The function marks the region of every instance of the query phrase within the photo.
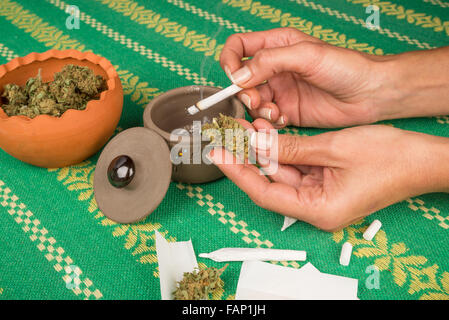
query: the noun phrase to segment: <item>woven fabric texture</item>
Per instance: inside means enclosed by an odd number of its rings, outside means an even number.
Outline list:
[[[98,154],[77,165],[60,169],[43,169],[24,164],[0,150],[0,299],[160,299],[158,267],[154,241],[154,229],[171,241],[192,239],[196,253],[209,252],[222,247],[252,247],[298,249],[308,251],[308,260],[321,271],[359,279],[359,299],[449,299],[449,194],[433,194],[418,196],[386,208],[339,232],[328,234],[300,221],[282,233],[283,216],[258,207],[227,178],[201,186],[172,183],[164,200],[154,213],[140,223],[125,225],[113,223],[99,211],[94,199],[92,182]],[[189,0],[75,0],[68,2],[60,0],[0,0],[0,63],[34,52],[42,52],[52,49],[90,50],[110,60],[119,73],[124,90],[124,110],[117,131],[143,125],[143,108],[156,96],[175,87],[198,84],[227,86],[230,82],[218,64],[219,55],[227,37],[234,33],[264,30],[279,27],[293,27],[335,45],[380,55],[428,49],[449,45],[449,2],[437,0],[219,0],[211,1]],[[389,121],[385,123],[395,127],[449,137],[449,116]],[[216,299],[234,299],[241,263],[231,263],[224,275],[225,289]],[[370,31],[365,25],[368,5],[377,5],[380,10],[380,28]],[[338,265],[340,250],[344,241],[352,241],[354,248],[351,264],[347,267]],[[374,218],[382,221],[383,227],[372,242],[363,241],[362,233]],[[68,5],[76,5],[80,11],[80,28],[69,30],[66,26]],[[374,265],[379,269],[380,289],[373,289],[366,283],[372,273],[367,268]],[[313,135],[324,130],[289,127],[285,131],[290,134]],[[201,266],[223,266],[210,260],[198,259]],[[286,261],[278,264],[296,268],[301,267],[304,263]]]

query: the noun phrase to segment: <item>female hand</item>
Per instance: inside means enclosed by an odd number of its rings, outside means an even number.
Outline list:
[[[232,81],[245,88],[238,96],[247,105],[250,115],[254,118],[263,118],[269,121],[277,128],[289,125],[308,127],[341,127],[373,123],[380,120],[407,117],[449,114],[449,47],[445,48],[380,57],[333,46],[293,28],[281,28],[265,31],[240,34],[235,34],[229,37],[222,51],[220,64]],[[246,56],[253,59],[242,61]]]
[[[367,215],[409,197],[430,192],[449,192],[449,139],[402,130],[387,126],[378,125],[355,127],[308,137],[284,135],[279,135],[277,144],[266,138],[270,136],[260,133],[261,129],[268,130],[273,127],[266,120],[258,119],[252,125],[243,120],[239,121],[247,128],[253,128],[258,131],[251,135],[251,144],[260,155],[263,146],[269,151],[275,151],[271,147],[277,145],[278,158],[270,160],[279,162],[278,171],[267,177],[260,174],[258,168],[250,164],[221,164],[229,155],[224,149],[215,149],[209,154],[210,159],[259,206],[309,223],[327,231],[338,230]],[[273,157],[271,152],[267,158]]]

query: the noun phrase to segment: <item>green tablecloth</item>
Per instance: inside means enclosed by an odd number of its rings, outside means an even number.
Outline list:
[[[431,194],[409,199],[373,214],[361,222],[336,233],[327,233],[301,222],[280,233],[283,217],[258,207],[228,179],[202,185],[171,184],[167,195],[157,210],[143,222],[130,225],[116,224],[105,218],[98,209],[93,197],[92,181],[98,154],[78,165],[56,170],[37,168],[20,162],[0,150],[0,299],[160,299],[158,267],[154,243],[154,230],[158,230],[171,240],[192,240],[196,253],[208,252],[222,247],[239,246],[298,249],[308,250],[308,259],[321,271],[359,279],[359,299],[449,299],[449,195]],[[124,110],[118,130],[141,125],[144,106],[156,95],[176,87],[195,84],[226,86],[229,82],[217,61],[226,38],[233,33],[253,31],[290,26],[336,45],[376,54],[392,54],[407,51],[433,48],[449,44],[449,3],[445,0],[260,0],[219,0],[213,1],[185,0],[74,0],[67,3],[59,0],[0,0],[0,63],[31,52],[72,48],[92,51],[107,58],[117,67],[125,91]],[[449,137],[449,117],[428,118],[388,121],[395,127]],[[241,264],[232,262],[224,275],[225,289],[219,299],[233,299]],[[363,25],[368,15],[364,7],[375,3],[380,9],[380,28],[371,32]],[[384,225],[373,242],[362,241],[361,234],[373,219],[380,219]],[[343,268],[338,262],[341,246],[347,240],[355,245],[351,265]],[[77,5],[80,10],[80,29],[66,29],[67,5]],[[372,264],[380,269],[380,289],[370,289],[365,284]],[[323,130],[290,128],[286,131],[293,134],[316,134]],[[199,259],[201,266],[223,266],[207,260]],[[282,265],[298,268],[305,263],[283,262]],[[78,288],[71,279],[77,277],[81,280]]]

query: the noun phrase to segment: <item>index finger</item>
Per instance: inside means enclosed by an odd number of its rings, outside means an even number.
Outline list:
[[[220,61],[221,67],[227,72],[232,73],[237,70],[242,66],[242,58],[252,56],[259,50],[267,48],[282,47],[291,45],[301,41],[316,41],[321,42],[318,39],[301,32],[299,30],[291,28],[277,28],[275,29],[255,32],[232,34],[227,40],[221,52]]]

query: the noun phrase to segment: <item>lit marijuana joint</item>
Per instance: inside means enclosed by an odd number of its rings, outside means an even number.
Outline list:
[[[212,123],[207,123],[202,126],[202,133],[211,140],[212,144],[225,147],[228,151],[232,152],[236,156],[240,156],[245,159],[248,158],[248,135],[244,127],[232,117],[220,114],[218,118],[213,118]]]
[[[176,290],[172,293],[175,300],[210,300],[212,295],[220,292],[223,288],[224,283],[220,277],[227,267],[227,263],[223,268],[219,269],[213,267],[200,270],[196,270],[190,273],[186,272],[182,280],[178,282]]]
[[[14,84],[5,84],[3,92],[1,96],[2,108],[8,116],[13,116],[22,115],[31,118],[44,114],[52,116],[59,117],[66,111],[70,109],[84,110],[89,100],[99,99],[99,94],[107,89],[106,79],[99,75],[95,75],[93,71],[87,67],[72,65],[65,65],[61,71],[55,74],[54,81],[46,83],[42,81],[40,69],[36,77],[28,79],[24,87]]]

